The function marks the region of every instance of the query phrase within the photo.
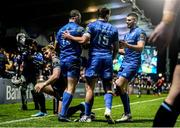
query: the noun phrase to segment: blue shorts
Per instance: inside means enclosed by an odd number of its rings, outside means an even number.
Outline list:
[[[80,72],[80,60],[78,59],[71,59],[73,60],[61,61],[60,63],[61,67],[61,71],[63,75],[63,77],[65,77],[78,78],[79,80]]]
[[[91,78],[95,78],[100,77],[102,79],[112,79],[113,71],[112,56],[105,56],[104,59],[101,55],[101,57],[96,56],[92,56],[92,58],[88,60],[88,62],[87,67],[85,72],[85,76]]]
[[[123,77],[127,79],[129,81],[135,76],[139,68],[139,65],[128,64],[124,66],[121,66],[119,72],[118,73],[118,77],[122,76]]]

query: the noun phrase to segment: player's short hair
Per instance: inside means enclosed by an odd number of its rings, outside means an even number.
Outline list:
[[[100,7],[97,11],[98,19],[99,17],[102,18],[106,18],[107,15],[110,14],[110,9],[109,9],[105,7],[101,8]]]
[[[32,45],[33,43],[36,47],[38,44],[36,40],[33,40],[32,43]]]
[[[4,49],[0,47],[0,53],[3,53],[4,51]]]
[[[51,51],[54,53],[55,53],[55,47],[52,45],[48,45],[42,48],[43,53],[44,52],[49,49]]]
[[[128,14],[127,17],[132,16],[133,18],[134,16],[137,21],[138,19],[138,14],[136,12],[132,12]]]
[[[27,38],[29,39],[26,39],[25,44],[26,46],[30,46],[35,45],[37,47],[38,44],[37,41],[31,38]]]
[[[69,18],[74,18],[72,17],[80,16],[81,15],[79,10],[74,9],[70,11]]]

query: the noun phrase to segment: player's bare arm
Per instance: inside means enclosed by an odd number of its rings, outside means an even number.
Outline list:
[[[44,82],[38,83],[35,85],[35,90],[38,92],[40,92],[45,86],[52,85],[53,87],[53,83],[59,78],[60,74],[60,69],[58,68],[54,68],[53,70],[53,74],[50,76],[48,80]]]
[[[81,43],[79,44],[87,43],[89,41],[90,37],[85,35],[81,36],[82,37],[77,37],[70,35],[71,34],[67,31],[66,30],[63,34],[63,38],[66,39],[75,41]]]

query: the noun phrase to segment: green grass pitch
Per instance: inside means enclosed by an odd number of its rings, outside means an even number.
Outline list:
[[[20,110],[20,103],[8,104],[1,104],[0,107],[0,127],[152,127],[152,122],[155,114],[160,105],[166,96],[166,94],[164,94],[160,96],[147,95],[143,95],[139,98],[135,95],[130,95],[131,108],[133,120],[132,122],[127,122],[112,124],[107,124],[104,117],[104,101],[103,96],[96,96],[95,99],[93,109],[92,111],[96,113],[96,120],[90,123],[68,122],[69,123],[59,122],[56,115],[53,115],[52,104],[52,100],[47,100],[46,102],[46,106],[48,114],[48,116],[42,117],[41,118],[33,117],[29,116],[39,111],[35,110],[34,109],[34,105],[32,102],[28,102],[28,109],[29,110],[25,111]],[[112,115],[114,119],[116,119],[120,118],[120,117],[123,112],[123,107],[120,99],[118,95],[113,98],[113,102]],[[76,105],[85,100],[81,98],[76,98],[72,100],[71,106],[72,106]],[[79,112],[78,112],[71,117],[72,120],[80,118],[79,117]],[[175,127],[180,127],[180,117],[179,117],[176,123]]]

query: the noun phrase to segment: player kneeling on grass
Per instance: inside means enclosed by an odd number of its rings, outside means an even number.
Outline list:
[[[59,100],[61,100],[62,95],[64,91],[66,85],[64,80],[60,76],[61,70],[60,66],[60,62],[59,57],[56,56],[56,54],[54,46],[50,45],[47,46],[42,49],[45,59],[51,63],[52,69],[52,73],[46,81],[37,83],[35,86],[35,90],[38,92],[44,92],[52,96],[53,96]],[[40,112],[36,115],[41,116],[47,115],[46,113]],[[61,102],[58,103],[61,104]],[[59,106],[61,106],[60,104]]]
[[[48,45],[42,49],[43,51],[44,56],[46,60],[50,62],[52,66],[52,74],[49,78],[49,79],[44,82],[37,83],[35,86],[35,90],[38,92],[44,92],[55,97],[58,103],[57,108],[58,106],[58,114],[61,110],[62,100],[62,96],[64,91],[67,84],[66,82],[61,75],[60,61],[59,59],[56,55],[55,49],[52,45]],[[76,106],[70,107],[67,112],[67,116],[69,117],[71,116],[78,111],[81,111],[80,115],[81,117],[85,110],[85,104],[82,102]],[[40,112],[34,115],[43,116],[48,114],[41,112]],[[91,118],[93,119],[95,118],[95,114],[93,113],[91,113]]]

